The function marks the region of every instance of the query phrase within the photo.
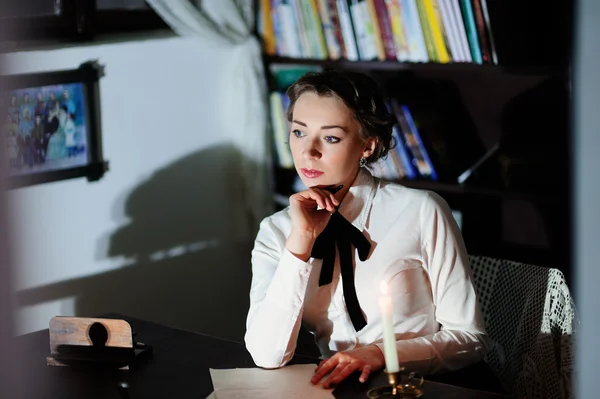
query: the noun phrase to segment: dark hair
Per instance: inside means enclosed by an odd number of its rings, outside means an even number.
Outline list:
[[[320,96],[334,96],[343,101],[353,114],[360,127],[359,132],[364,140],[374,137],[378,139],[377,145],[372,155],[367,158],[367,163],[372,163],[385,156],[392,147],[392,132],[394,120],[387,107],[383,96],[376,82],[366,75],[352,72],[330,71],[310,72],[305,74],[292,84],[286,91],[290,101],[287,113],[287,118],[291,123],[295,102],[304,92],[312,92]]]

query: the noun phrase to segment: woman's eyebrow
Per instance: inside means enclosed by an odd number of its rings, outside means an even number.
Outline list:
[[[340,129],[346,132],[347,130],[348,129],[344,126],[338,125],[323,125],[325,126],[321,126],[321,130],[334,129]],[[298,124],[302,126],[306,127],[308,126],[304,123],[300,121],[296,120],[292,120],[292,122]]]

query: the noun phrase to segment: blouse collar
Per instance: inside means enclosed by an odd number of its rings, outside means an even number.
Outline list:
[[[366,168],[361,168],[351,187],[344,197],[338,211],[343,216],[356,227],[362,231],[365,227],[376,191],[377,184],[376,180]]]

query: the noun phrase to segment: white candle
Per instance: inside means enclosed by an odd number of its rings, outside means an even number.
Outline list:
[[[379,304],[382,315],[384,351],[387,372],[392,373],[399,372],[399,367],[394,330],[393,317],[393,309],[391,296],[387,292],[387,285],[385,281],[382,281],[380,285],[382,295],[379,299]]]

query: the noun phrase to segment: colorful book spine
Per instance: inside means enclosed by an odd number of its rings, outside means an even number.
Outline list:
[[[267,55],[273,56],[277,54],[277,47],[272,15],[271,8],[271,0],[261,0],[261,9],[259,14],[260,18],[258,26],[260,27],[260,33],[263,43],[263,47]]]
[[[345,0],[337,0],[337,9],[344,41],[346,52],[346,58],[351,61],[355,61],[359,60],[359,54],[357,46],[357,41],[353,27],[352,20],[348,4]]]
[[[368,17],[370,21],[370,25],[372,28],[369,33],[372,39],[375,44],[377,55],[377,60],[384,61],[386,58],[386,54],[383,33],[380,27],[380,24],[375,4],[375,0],[367,0]]]
[[[450,4],[451,10],[457,23],[458,34],[461,48],[462,48],[462,52],[465,58],[465,62],[473,63],[473,60],[469,45],[466,32],[466,24],[460,9],[459,0],[448,0]]]
[[[347,59],[345,44],[340,21],[337,7],[336,0],[327,0],[327,7],[329,11],[331,19],[332,24],[334,29],[335,38],[339,46],[340,54],[340,58]]]
[[[414,166],[411,161],[408,152],[405,141],[400,132],[400,128],[398,124],[395,124],[393,128],[393,137],[396,143],[394,150],[397,155],[399,159],[403,169],[404,173],[404,177],[412,180],[417,178],[417,173]]]
[[[440,17],[439,16],[439,11],[436,0],[423,0],[425,11],[432,35],[432,39],[438,56],[438,62],[443,63],[447,63],[451,61],[450,54],[449,56],[443,32],[443,25]]]
[[[284,45],[283,35],[281,27],[281,20],[279,4],[281,0],[271,0],[271,15],[274,32],[275,36],[276,44],[276,51],[277,55],[282,56],[286,56],[287,52]]]
[[[383,44],[383,47],[385,55],[385,59],[392,60],[396,60],[396,46],[394,40],[394,38],[385,0],[374,0],[374,6]]]
[[[369,14],[367,0],[348,0],[352,22],[356,36],[360,59],[366,61],[372,60],[378,58],[377,47],[373,33],[373,24]]]
[[[405,29],[405,25],[402,20],[401,0],[385,0],[389,22],[390,28],[391,26],[392,36],[396,52],[396,59],[401,62],[410,61],[410,50],[407,33]]]
[[[462,15],[464,19],[466,31],[472,58],[474,62],[478,64],[482,64],[483,60],[479,43],[475,18],[471,2],[471,0],[460,0],[460,6],[462,11]]]
[[[337,40],[334,23],[332,17],[327,0],[314,0],[318,2],[318,8],[323,32],[325,39],[328,54],[330,59],[335,60],[341,58],[341,51],[339,42]]]
[[[302,20],[309,53],[309,58],[316,59],[320,59],[320,52],[318,47],[318,43],[316,37],[316,33],[312,24],[312,20],[310,0],[295,0],[298,5],[298,9]]]
[[[433,36],[429,21],[426,12],[424,2],[420,0],[419,1],[415,0],[417,7],[419,18],[423,33],[424,39],[429,60],[436,62],[439,60],[433,38]]]
[[[481,0],[473,0],[473,10],[475,18],[477,33],[479,39],[480,47],[482,54],[482,58],[484,63],[492,63],[492,57],[490,49],[486,31],[485,20],[483,16],[483,12],[481,4]]]
[[[496,65],[498,64],[498,60],[494,41],[493,32],[489,16],[487,5],[487,0],[481,0],[481,7],[484,20],[485,24],[487,28],[487,37],[489,41],[490,51],[491,55],[492,63]]]
[[[430,60],[424,37],[424,32],[419,15],[416,0],[402,0],[401,17],[405,27],[405,31],[408,37],[410,58],[412,62],[427,62]]]
[[[295,22],[295,35],[300,45],[302,56],[300,57],[309,58],[313,58],[314,56],[308,35],[307,21],[302,10],[301,1],[303,0],[285,0],[290,2],[292,15]]]
[[[437,180],[437,175],[421,139],[420,135],[413,121],[407,106],[399,104],[397,100],[393,99],[391,104],[399,126],[401,136],[404,140],[405,146],[411,154],[411,161],[415,169],[420,176],[428,179]]]
[[[327,46],[319,13],[317,2],[317,0],[308,0],[307,5],[307,12],[309,15],[310,23],[310,27],[313,39],[317,54],[318,59],[325,59],[329,58],[328,55]]]
[[[432,180],[437,181],[438,177],[433,164],[428,154],[418,130],[414,120],[413,119],[409,109],[406,105],[401,105],[402,110],[406,121],[410,129],[418,147],[421,153],[422,158],[427,165],[428,172]]]
[[[286,98],[285,94],[277,92],[272,92],[269,97],[270,101],[271,117],[271,124],[273,139],[278,165],[283,168],[293,168],[293,161],[288,143],[288,130],[285,118],[285,111],[282,96]]]
[[[437,0],[442,21],[443,21],[444,30],[452,60],[456,62],[465,62],[465,56],[462,51],[458,33],[458,23],[455,18],[454,14],[451,9],[450,0]]]

